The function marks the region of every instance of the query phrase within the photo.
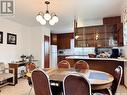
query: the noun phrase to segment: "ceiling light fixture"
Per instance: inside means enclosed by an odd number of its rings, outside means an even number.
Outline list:
[[[45,25],[47,21],[48,22],[49,22],[50,25],[52,25],[56,24],[59,20],[56,14],[54,13],[50,13],[48,9],[48,5],[50,4],[49,0],[45,0],[45,3],[47,7],[45,14],[42,13],[44,12],[39,12],[39,13],[36,17],[36,19],[40,24]]]

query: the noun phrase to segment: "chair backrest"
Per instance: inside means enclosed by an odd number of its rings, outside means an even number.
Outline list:
[[[32,73],[32,82],[34,87],[35,93],[35,95],[52,95],[50,86],[48,77],[45,73],[44,71],[40,70],[34,70]]]
[[[58,63],[58,68],[70,68],[70,65],[68,61],[67,60],[63,60]]]
[[[89,69],[89,66],[87,62],[82,60],[80,60],[76,62],[75,65],[75,69]]]
[[[113,95],[115,95],[116,92],[120,84],[123,73],[123,68],[120,66],[119,66],[115,69],[114,74],[114,79],[113,83],[111,87],[111,92],[112,90]]]
[[[69,75],[67,76],[66,76],[63,82],[63,85],[64,95],[91,95],[91,86],[89,82],[87,81],[88,80],[83,77],[84,76],[74,75]]]
[[[26,65],[26,71],[29,72],[34,71],[32,70],[36,69],[36,65],[34,63],[30,63]]]

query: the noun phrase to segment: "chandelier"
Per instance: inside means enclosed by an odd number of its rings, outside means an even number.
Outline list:
[[[47,8],[45,13],[41,12],[39,12],[39,13],[36,17],[37,23],[38,21],[41,25],[45,25],[47,22],[51,25],[52,25],[56,24],[59,20],[57,16],[54,12],[52,13],[49,12],[48,5],[50,4],[49,0],[45,0],[45,3]]]

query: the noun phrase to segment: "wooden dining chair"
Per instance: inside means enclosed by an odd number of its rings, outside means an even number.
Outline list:
[[[120,84],[123,73],[123,68],[120,66],[118,66],[114,71],[114,79],[112,85],[110,89],[106,89],[97,91],[93,91],[94,93],[94,95],[96,95],[98,93],[100,95],[115,95]],[[95,94],[95,92],[96,92],[96,93]]]
[[[70,65],[68,61],[67,60],[63,60],[58,63],[58,68],[70,68]]]
[[[74,69],[89,69],[89,66],[87,62],[82,60],[80,60],[76,62],[74,67],[76,68]]]
[[[29,72],[34,71],[32,70],[36,69],[36,65],[33,63],[28,63],[26,66],[26,71]]]
[[[49,79],[45,72],[41,70],[37,70],[37,69],[33,71],[32,74],[32,82],[34,87],[35,95],[52,95],[51,89],[50,86]]]
[[[64,95],[91,95],[91,86],[89,82],[88,83],[87,79],[82,76],[76,74],[75,76],[75,74],[71,74],[71,75],[66,76],[63,82],[63,85]]]
[[[33,71],[35,68],[36,70],[36,65],[34,63],[30,63],[26,65],[26,72],[27,70],[26,74],[26,76],[28,72],[29,73]],[[31,77],[29,77],[27,76],[28,83],[30,87],[31,87],[29,92],[28,95],[30,95],[32,88],[32,84]]]

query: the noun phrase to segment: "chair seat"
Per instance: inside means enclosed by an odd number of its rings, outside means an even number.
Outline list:
[[[1,81],[14,77],[14,75],[10,73],[2,73],[4,74],[0,74],[0,81]]]

